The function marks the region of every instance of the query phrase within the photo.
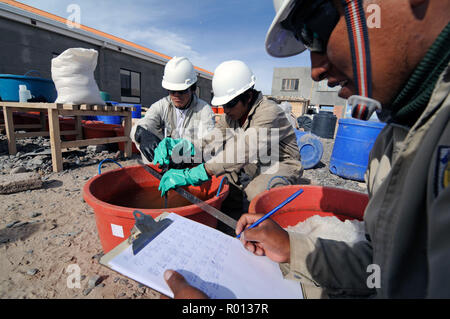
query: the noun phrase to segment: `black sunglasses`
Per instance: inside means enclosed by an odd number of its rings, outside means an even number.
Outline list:
[[[241,96],[240,95],[234,98],[230,101],[222,106],[224,107],[222,108],[233,108],[240,100]]]
[[[187,92],[191,89],[190,88],[186,88],[188,89],[178,91],[170,90],[168,90],[169,94],[170,94],[174,95],[178,93],[178,94],[183,95],[187,93],[189,93]]]
[[[304,44],[306,48],[312,52],[325,54],[329,38],[332,32],[338,23],[340,16],[339,12],[330,0],[325,0],[319,1],[315,1],[298,1],[294,8],[285,20],[281,22],[282,27],[294,33],[295,37]]]

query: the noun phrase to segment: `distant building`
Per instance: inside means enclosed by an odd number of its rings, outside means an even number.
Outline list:
[[[291,67],[287,68],[274,68],[271,96],[279,100],[287,101],[293,104],[297,101],[309,101],[303,103],[306,107],[302,109],[297,109],[293,106],[294,115],[299,116],[307,112],[307,108],[314,108],[316,111],[321,110],[332,111],[338,118],[342,118],[345,112],[346,100],[338,97],[337,92],[340,87],[331,88],[327,86],[327,81],[315,82],[311,79],[311,68],[307,67]]]
[[[113,101],[137,104],[148,106],[167,95],[167,91],[161,87],[161,82],[165,65],[171,57],[125,40],[82,25],[78,28],[70,28],[66,23],[66,19],[15,1],[8,1],[7,4],[0,1],[0,74],[9,74],[22,75],[31,70],[37,70],[43,78],[51,79],[51,59],[57,56],[68,48],[78,47],[95,49],[99,52],[97,67],[94,73],[95,78],[100,90],[108,92]],[[212,96],[212,72],[196,67],[198,77],[197,88],[199,97],[210,103]]]

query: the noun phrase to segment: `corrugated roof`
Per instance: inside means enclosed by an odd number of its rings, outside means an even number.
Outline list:
[[[108,39],[127,46],[127,47],[136,49],[147,53],[152,55],[163,59],[167,61],[171,59],[172,57],[166,55],[148,48],[112,35],[84,25],[80,24],[79,29],[97,36],[103,38]],[[37,15],[66,25],[66,19],[61,17],[16,1],[10,0],[0,0],[0,2],[14,7],[27,12],[32,13]],[[213,73],[200,67],[194,66],[196,70],[202,73],[206,73],[208,75],[213,75]]]

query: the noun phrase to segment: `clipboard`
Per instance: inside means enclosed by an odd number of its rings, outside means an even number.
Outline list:
[[[160,215],[154,220],[149,216],[135,212],[136,225],[132,229],[130,237],[99,259],[101,264],[119,273],[167,296],[173,297],[173,293],[164,280],[163,273],[166,269],[172,269],[183,275],[188,283],[206,293],[210,298],[227,299],[303,299],[302,285],[297,281],[288,280],[284,278],[278,264],[263,256],[256,256],[245,249],[239,240],[210,227],[173,213],[166,212]]]
[[[109,262],[119,254],[131,246],[135,255],[147,244],[156,237],[171,224],[172,220],[164,218],[170,213],[164,212],[154,219],[150,216],[146,215],[136,209],[133,213],[135,220],[135,225],[131,231],[131,234],[128,238],[111,250],[100,259],[99,263],[109,268]]]

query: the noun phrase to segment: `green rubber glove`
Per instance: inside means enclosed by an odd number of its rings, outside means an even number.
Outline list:
[[[173,188],[181,186],[190,185],[196,186],[200,185],[204,182],[209,180],[210,178],[206,172],[203,163],[193,168],[179,169],[171,169],[166,172],[161,179],[158,189],[161,191],[161,196],[164,196],[167,191]]]
[[[178,151],[178,152],[182,154],[184,153],[179,151],[182,149],[188,149],[188,151],[190,147],[190,152],[191,156],[195,156],[195,150],[193,144],[189,141],[185,139],[179,138],[181,139],[175,139],[167,137],[161,141],[155,149],[154,154],[154,159],[153,164],[155,165],[159,164],[161,166],[168,165],[170,164],[172,155],[174,150]]]

